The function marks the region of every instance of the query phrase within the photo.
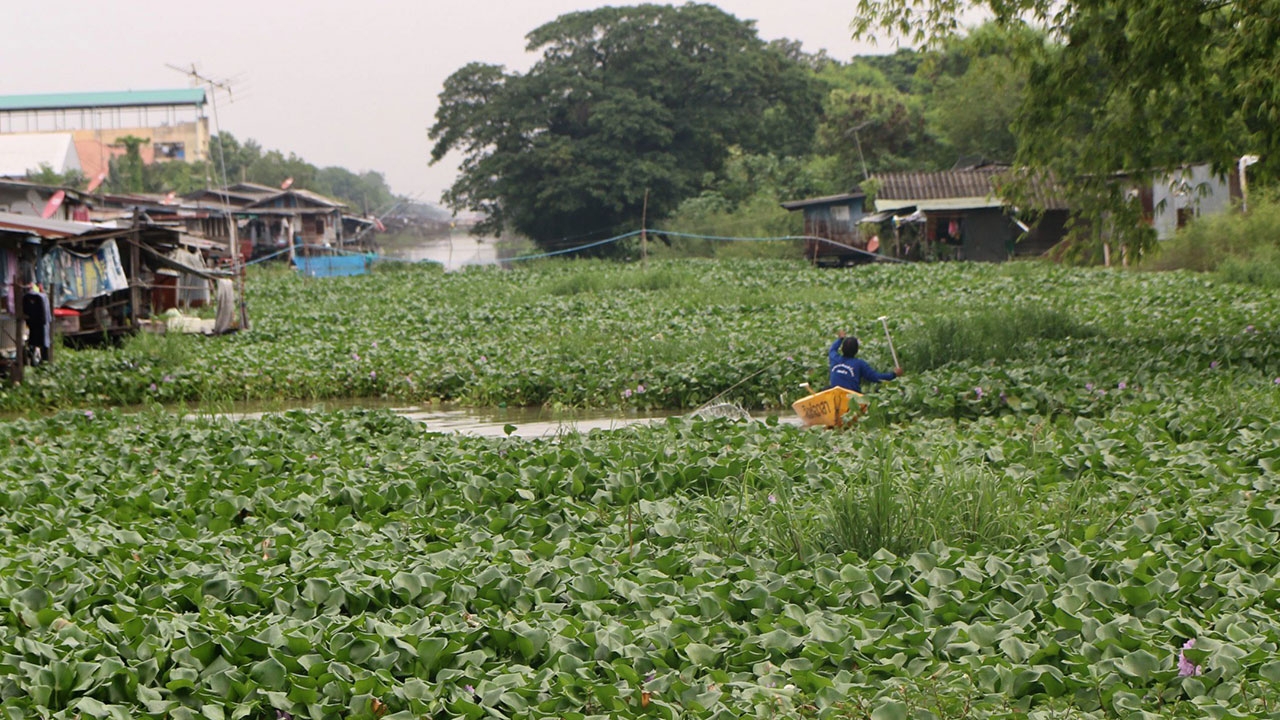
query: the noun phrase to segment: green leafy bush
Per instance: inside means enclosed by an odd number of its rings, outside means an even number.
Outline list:
[[[1202,272],[1216,272],[1225,281],[1269,288],[1280,288],[1280,199],[1273,195],[1263,194],[1250,202],[1248,213],[1234,212],[1199,218],[1178,232],[1174,238],[1161,244],[1158,253],[1143,264],[1144,268],[1156,270],[1184,269]]]

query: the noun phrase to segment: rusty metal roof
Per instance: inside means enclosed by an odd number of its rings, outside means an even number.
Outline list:
[[[989,204],[995,201],[1004,202],[1001,187],[1024,178],[1028,182],[1027,193],[1031,201],[1044,209],[1066,209],[1067,205],[1061,189],[1050,175],[1014,169],[1007,165],[994,164],[963,169],[933,172],[905,172],[877,174],[872,177],[881,184],[875,198],[899,205],[907,202],[971,200],[979,204]]]

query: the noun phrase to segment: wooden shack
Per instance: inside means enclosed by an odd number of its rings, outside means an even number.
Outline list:
[[[805,254],[813,263],[821,265],[846,265],[873,260],[875,255],[867,250],[867,240],[860,231],[860,224],[864,212],[865,194],[860,191],[846,194],[783,202],[781,206],[790,211],[804,211]]]
[[[884,173],[873,176],[879,187],[875,200],[876,210],[891,213],[911,209],[922,223],[910,241],[895,243],[903,259],[940,260],[1004,261],[1020,256],[1040,255],[1058,243],[1065,235],[1069,212],[1063,194],[1049,178],[1031,178],[1030,188],[1038,209],[1034,212],[1018,208],[1003,195],[1002,186],[1012,180],[1012,167],[1001,164],[985,164],[945,171]]]

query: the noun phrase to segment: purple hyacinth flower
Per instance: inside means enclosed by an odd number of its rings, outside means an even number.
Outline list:
[[[1193,638],[1187,641],[1179,652],[1178,672],[1181,677],[1197,676],[1202,674],[1203,670],[1201,666],[1190,661],[1185,655],[1185,649],[1190,649],[1195,647],[1195,639]]]

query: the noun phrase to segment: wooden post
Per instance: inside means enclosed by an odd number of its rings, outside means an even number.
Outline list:
[[[21,283],[21,272],[14,277],[13,285],[15,326],[14,324],[14,338],[16,350],[14,363],[10,372],[10,379],[12,384],[17,385],[23,382],[25,362],[25,344],[23,340],[23,330],[25,323],[25,319],[23,303],[23,287]]]
[[[650,189],[646,188],[644,196],[642,211],[642,227],[641,231],[642,251],[642,267],[647,269],[647,203]]]
[[[130,246],[130,268],[128,277],[130,296],[130,325],[136,331],[139,327],[139,311],[142,300],[141,295],[140,251],[141,237],[141,230],[136,214],[133,237]]]
[[[45,294],[48,299],[50,316],[49,320],[50,326],[49,348],[48,353],[44,360],[46,364],[52,363],[54,359],[56,342],[54,337],[57,333],[56,326],[57,320],[53,313],[55,300],[58,296],[57,293],[58,287],[56,284],[52,287],[43,288]]]

